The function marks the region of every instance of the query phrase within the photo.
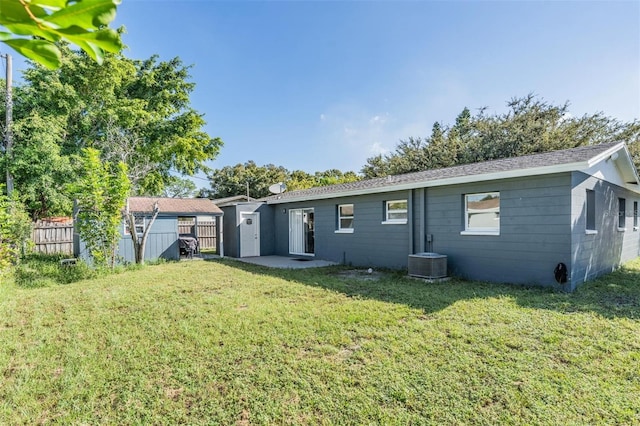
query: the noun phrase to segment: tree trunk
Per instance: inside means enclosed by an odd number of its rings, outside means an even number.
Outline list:
[[[156,204],[154,207],[153,215],[148,224],[144,229],[142,236],[138,236],[135,225],[135,215],[132,213],[127,213],[127,225],[132,238],[135,260],[136,264],[144,264],[144,256],[146,243],[149,232],[158,215],[159,211]]]

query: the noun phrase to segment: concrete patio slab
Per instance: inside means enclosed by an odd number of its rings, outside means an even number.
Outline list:
[[[248,263],[275,268],[288,269],[300,269],[338,265],[338,263],[324,260],[310,258],[296,257],[272,256],[261,256],[257,257],[233,258],[228,257],[226,258]]]

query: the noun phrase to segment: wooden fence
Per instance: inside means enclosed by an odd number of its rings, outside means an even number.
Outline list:
[[[199,243],[199,249],[215,249],[217,241],[216,234],[216,221],[197,221],[197,231],[196,228],[195,221],[186,221],[180,220],[178,223],[179,234],[197,236]]]
[[[59,253],[69,255],[73,255],[73,222],[39,221],[33,224],[32,239],[35,246],[34,251],[38,253],[51,254],[55,254]],[[179,221],[178,226],[179,234],[189,234],[198,237],[200,249],[215,249],[217,241],[216,230],[216,221],[202,221],[198,222],[196,231],[195,221]]]
[[[73,255],[73,222],[67,222],[39,221],[33,224],[32,239],[35,245],[34,249],[35,253],[54,254],[59,253],[69,255]]]

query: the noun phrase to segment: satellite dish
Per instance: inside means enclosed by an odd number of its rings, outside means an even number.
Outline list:
[[[286,189],[286,185],[282,182],[280,182],[272,185],[268,188],[271,193],[275,194],[279,194],[285,192],[287,188]]]

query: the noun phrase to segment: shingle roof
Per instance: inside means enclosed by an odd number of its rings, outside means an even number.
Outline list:
[[[194,214],[192,213],[215,215],[223,215],[222,211],[210,200],[206,198],[173,198],[151,197],[130,197],[128,200],[129,210],[132,212],[152,212],[157,201],[160,213],[183,213]]]
[[[463,177],[477,177],[479,181],[482,175],[495,175],[506,172],[522,171],[525,176],[527,170],[545,168],[551,173],[554,166],[569,165],[577,163],[586,163],[618,145],[624,148],[624,143],[609,143],[604,144],[585,146],[569,149],[482,162],[384,177],[328,186],[288,192],[268,197],[264,200],[270,203],[279,203],[298,200],[325,198],[329,198],[333,195],[350,195],[348,193],[393,191],[395,187],[408,187],[432,184],[441,181]]]

